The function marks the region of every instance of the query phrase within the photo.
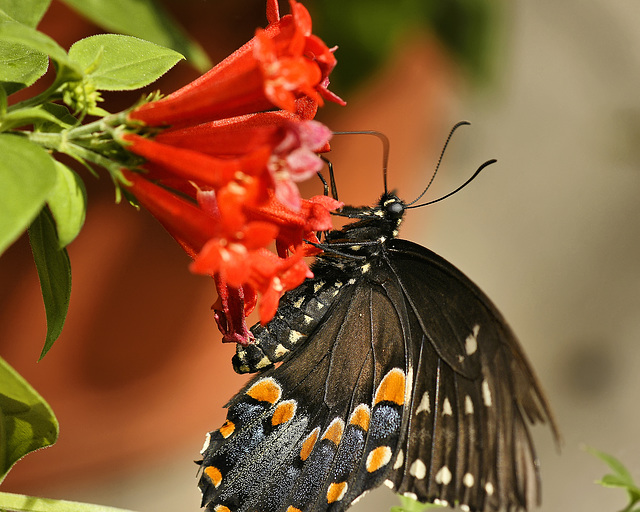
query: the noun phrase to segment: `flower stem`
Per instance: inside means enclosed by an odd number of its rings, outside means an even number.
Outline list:
[[[71,131],[63,131],[59,133],[29,132],[28,136],[30,140],[46,148],[62,153],[66,154],[74,158],[79,159],[96,164],[106,169],[111,174],[119,174],[119,170],[124,165],[74,142],[69,136],[73,130]]]
[[[60,87],[67,79],[60,79],[57,76],[53,83],[45,90],[39,94],[33,97],[12,105],[7,108],[7,112],[12,112],[18,110],[41,105],[50,100],[51,97],[57,92]]]

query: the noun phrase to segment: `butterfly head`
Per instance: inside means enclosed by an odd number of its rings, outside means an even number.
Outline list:
[[[390,236],[395,237],[398,235],[398,230],[404,216],[406,209],[405,203],[393,192],[385,192],[381,197],[376,208],[374,210],[374,215],[379,216],[382,220],[384,224],[384,230],[388,232]]]

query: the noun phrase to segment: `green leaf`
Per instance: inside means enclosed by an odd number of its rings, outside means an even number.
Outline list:
[[[34,123],[34,131],[49,132],[58,132],[66,128],[77,126],[79,122],[70,112],[66,106],[54,103],[45,103],[39,107],[55,117],[55,121],[42,120],[44,121],[39,123],[37,119]]]
[[[80,231],[84,223],[86,211],[86,190],[83,182],[77,174],[62,163],[56,161],[55,163],[58,172],[56,185],[47,201],[56,224],[56,228],[59,241],[59,248],[63,248],[73,241]]]
[[[0,202],[0,254],[20,236],[42,208],[47,198],[55,186],[57,177],[57,172],[53,160],[48,153],[39,146],[22,137],[0,133]]]
[[[7,510],[23,512],[133,512],[128,510],[100,505],[63,500],[56,500],[10,493],[0,492],[0,510]]]
[[[0,9],[1,9],[15,20],[19,22],[34,28],[36,27],[49,7],[51,0],[0,0]]]
[[[603,461],[614,471],[614,473],[622,477],[625,481],[629,482],[633,482],[632,476],[625,466],[616,458],[606,453],[602,452],[590,447],[585,447],[585,450]]]
[[[11,21],[14,22],[17,20],[15,20],[10,16],[2,9],[0,7],[0,23],[7,21]]]
[[[68,309],[71,290],[71,271],[69,258],[66,249],[60,249],[53,218],[45,207],[29,228],[29,238],[38,273],[46,312],[47,324],[47,333],[45,343],[39,359],[44,357],[60,334],[62,330]]]
[[[151,83],[168,71],[183,57],[175,51],[134,37],[112,34],[101,34],[83,39],[73,44],[69,51],[69,58],[78,64],[84,71],[86,76],[98,90],[131,90],[143,87]]]
[[[53,444],[57,439],[59,430],[57,421],[51,409],[41,396],[8,364],[0,357],[0,483],[10,469],[20,458],[33,451]]]
[[[0,82],[2,82],[6,91],[9,95],[32,84],[47,72],[49,60],[46,54],[18,43],[0,40]]]
[[[80,79],[82,75],[81,71],[77,65],[70,60],[64,49],[60,46],[51,38],[43,33],[32,28],[16,22],[7,21],[0,24],[0,39],[8,43],[13,43],[25,46],[48,55],[61,67],[65,69],[70,79]]]
[[[191,40],[172,18],[158,3],[151,0],[62,0],[68,5],[100,26],[110,31],[122,33],[141,38],[174,50],[185,56],[191,64],[202,73],[211,67],[211,63],[202,49],[195,41]]]
[[[0,123],[0,127],[5,131],[18,127],[39,124],[46,122],[58,124],[63,127],[70,127],[70,125],[65,124],[53,114],[40,106],[35,107],[20,109],[10,112],[3,117]]]
[[[633,483],[626,479],[618,475],[607,474],[600,480],[597,483],[605,487],[616,488],[624,488],[626,489],[633,485]]]
[[[617,459],[610,455],[590,447],[584,447],[585,450],[604,461],[616,474],[606,474],[601,480],[596,482],[604,487],[615,488],[621,488],[626,490],[629,496],[629,503],[622,512],[629,512],[632,507],[640,500],[640,488],[634,482],[632,476],[625,466]]]

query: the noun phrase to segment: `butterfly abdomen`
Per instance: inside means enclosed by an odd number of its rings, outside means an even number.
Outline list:
[[[303,343],[330,311],[334,303],[340,296],[345,286],[350,286],[349,279],[340,273],[334,273],[330,279],[316,278],[306,280],[301,286],[287,293],[282,299],[275,317],[265,327],[258,323],[250,329],[255,338],[255,342],[246,346],[237,345],[236,354],[232,360],[234,370],[238,373],[253,373],[265,369],[282,360],[296,347]]]

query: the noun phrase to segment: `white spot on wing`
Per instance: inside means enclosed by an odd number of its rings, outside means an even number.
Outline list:
[[[320,281],[314,284],[314,293],[316,293],[324,286],[325,282],[324,281]]]
[[[452,478],[452,474],[447,466],[443,466],[438,471],[435,476],[435,482],[443,485],[447,485],[451,482]]]
[[[428,413],[432,412],[431,411],[430,406],[430,399],[428,391],[425,391],[422,397],[419,405],[417,409],[416,410],[416,414],[425,411]]]
[[[477,337],[480,328],[477,323],[473,328],[473,332],[466,338],[465,343],[465,350],[467,355],[471,355],[477,351]]]
[[[398,469],[403,466],[404,458],[404,454],[402,449],[400,449],[396,458],[396,460],[393,466],[393,469]]]
[[[205,439],[202,449],[200,450],[200,454],[204,455],[205,452],[208,448],[210,443],[211,437],[210,433],[207,433]]]
[[[403,495],[404,496],[408,498],[410,498],[417,501],[417,499],[418,499],[416,494],[412,492],[404,492]]]
[[[425,464],[419,459],[416,459],[411,465],[409,470],[409,474],[420,480],[425,478],[427,469]]]
[[[366,263],[360,267],[362,273],[365,273],[369,271],[371,267],[370,263]]]
[[[383,482],[385,486],[386,486],[391,489],[394,489],[394,483],[390,480],[388,479]]]
[[[304,302],[304,297],[305,296],[301,297],[293,303],[293,306],[297,308],[300,308]]]
[[[466,473],[462,479],[463,485],[469,488],[473,487],[475,480],[472,474],[470,473]]]
[[[411,393],[413,389],[413,367],[409,367],[406,373],[405,394],[405,402],[409,402],[411,397]]]
[[[445,398],[443,404],[443,415],[451,415],[453,414],[452,409],[450,402],[448,398]]]
[[[486,379],[482,381],[482,391],[483,401],[485,405],[485,406],[490,407],[492,404],[492,398],[491,393],[488,382]]]
[[[474,410],[473,402],[470,396],[466,394],[465,401],[465,413],[468,414],[473,414]]]
[[[492,496],[494,492],[494,487],[492,483],[491,482],[487,482],[485,486],[485,490],[487,494],[487,495]]]

